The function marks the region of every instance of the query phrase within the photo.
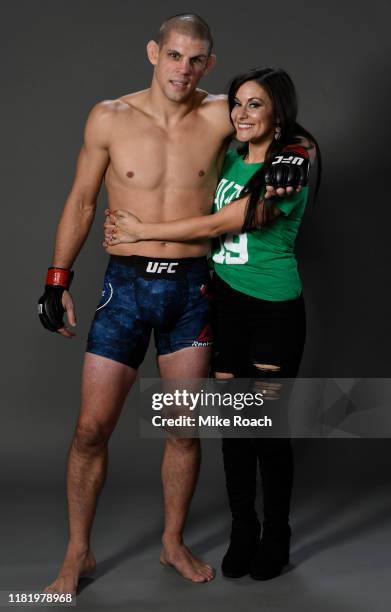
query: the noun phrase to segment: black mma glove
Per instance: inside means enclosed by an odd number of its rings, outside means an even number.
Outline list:
[[[288,145],[282,150],[280,155],[275,156],[268,165],[265,171],[265,180],[266,186],[270,186],[275,189],[280,188],[292,187],[296,190],[297,188],[307,185],[308,181],[310,164],[308,152],[305,148],[297,145]]]
[[[65,310],[62,304],[62,297],[64,290],[68,290],[73,278],[74,272],[63,268],[50,267],[47,274],[44,293],[38,301],[38,315],[43,326],[47,329],[53,332],[57,332],[64,324],[63,317]]]

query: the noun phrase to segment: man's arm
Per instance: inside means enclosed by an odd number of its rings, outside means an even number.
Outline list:
[[[88,117],[85,129],[83,145],[79,155],[74,181],[63,210],[57,229],[54,249],[53,264],[49,271],[46,279],[45,290],[38,303],[38,312],[42,325],[51,331],[57,331],[65,337],[70,338],[75,334],[63,323],[63,315],[65,310],[69,324],[75,327],[76,323],[73,300],[68,290],[73,274],[70,269],[87,237],[95,215],[97,198],[104,173],[109,161],[109,147],[111,134],[112,117],[116,102],[104,102],[95,106]]]
[[[61,215],[56,234],[52,266],[67,269],[71,267],[87,237],[95,215],[97,199],[104,173],[109,163],[109,149],[113,111],[116,103],[110,101],[97,104],[91,111],[86,123],[84,135],[84,141],[78,159],[74,181]]]

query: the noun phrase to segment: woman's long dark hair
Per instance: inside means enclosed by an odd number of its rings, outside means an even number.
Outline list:
[[[235,77],[229,85],[228,98],[230,113],[234,107],[237,92],[241,85],[250,80],[256,82],[265,89],[273,103],[274,113],[281,129],[281,136],[278,141],[273,139],[266,153],[264,166],[255,173],[244,187],[240,197],[248,193],[250,194],[247,205],[243,231],[253,228],[255,224],[256,211],[262,191],[265,187],[265,170],[272,159],[277,155],[289,144],[299,143],[302,136],[314,144],[316,150],[317,170],[317,177],[315,191],[315,197],[319,189],[321,174],[321,157],[319,147],[315,138],[296,121],[298,109],[297,96],[295,88],[291,78],[284,70],[277,68],[263,68],[261,69],[254,69]],[[244,156],[248,151],[248,142],[238,148],[238,152]],[[270,205],[270,200],[266,199],[264,206]]]

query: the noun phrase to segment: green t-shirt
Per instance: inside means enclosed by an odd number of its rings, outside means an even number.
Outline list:
[[[217,239],[212,249],[212,256],[215,272],[227,283],[235,289],[251,296],[270,301],[280,301],[294,299],[300,295],[302,287],[294,251],[295,240],[308,198],[308,186],[299,192],[277,200],[276,204],[283,214],[260,229],[238,234],[224,234]],[[235,150],[229,150],[226,155],[219,184],[216,191],[212,212],[216,212],[239,196],[242,189],[251,177],[263,164],[261,163],[251,164],[244,162]]]

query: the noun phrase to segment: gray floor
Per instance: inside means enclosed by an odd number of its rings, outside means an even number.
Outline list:
[[[246,577],[239,580],[225,580],[218,569],[217,578],[210,584],[195,585],[185,581],[173,570],[162,566],[158,562],[161,525],[161,507],[157,457],[138,481],[135,468],[129,475],[129,480],[120,486],[113,475],[118,456],[114,458],[108,483],[101,498],[93,534],[93,548],[99,564],[93,579],[83,579],[76,607],[82,610],[169,610],[180,608],[190,612],[206,607],[211,610],[309,610],[313,612],[366,611],[382,612],[391,609],[390,568],[391,503],[387,484],[364,474],[365,479],[353,481],[342,478],[330,485],[333,479],[325,477],[320,465],[316,480],[305,467],[306,453],[298,454],[294,499],[292,511],[293,540],[291,565],[282,576],[272,581],[260,583]],[[66,544],[66,516],[63,490],[56,489],[49,480],[45,485],[9,490],[2,504],[1,590],[41,590],[55,575]],[[221,465],[216,441],[204,442],[205,450],[202,475],[189,519],[186,540],[193,550],[218,568],[226,544],[229,522],[221,473]]]

